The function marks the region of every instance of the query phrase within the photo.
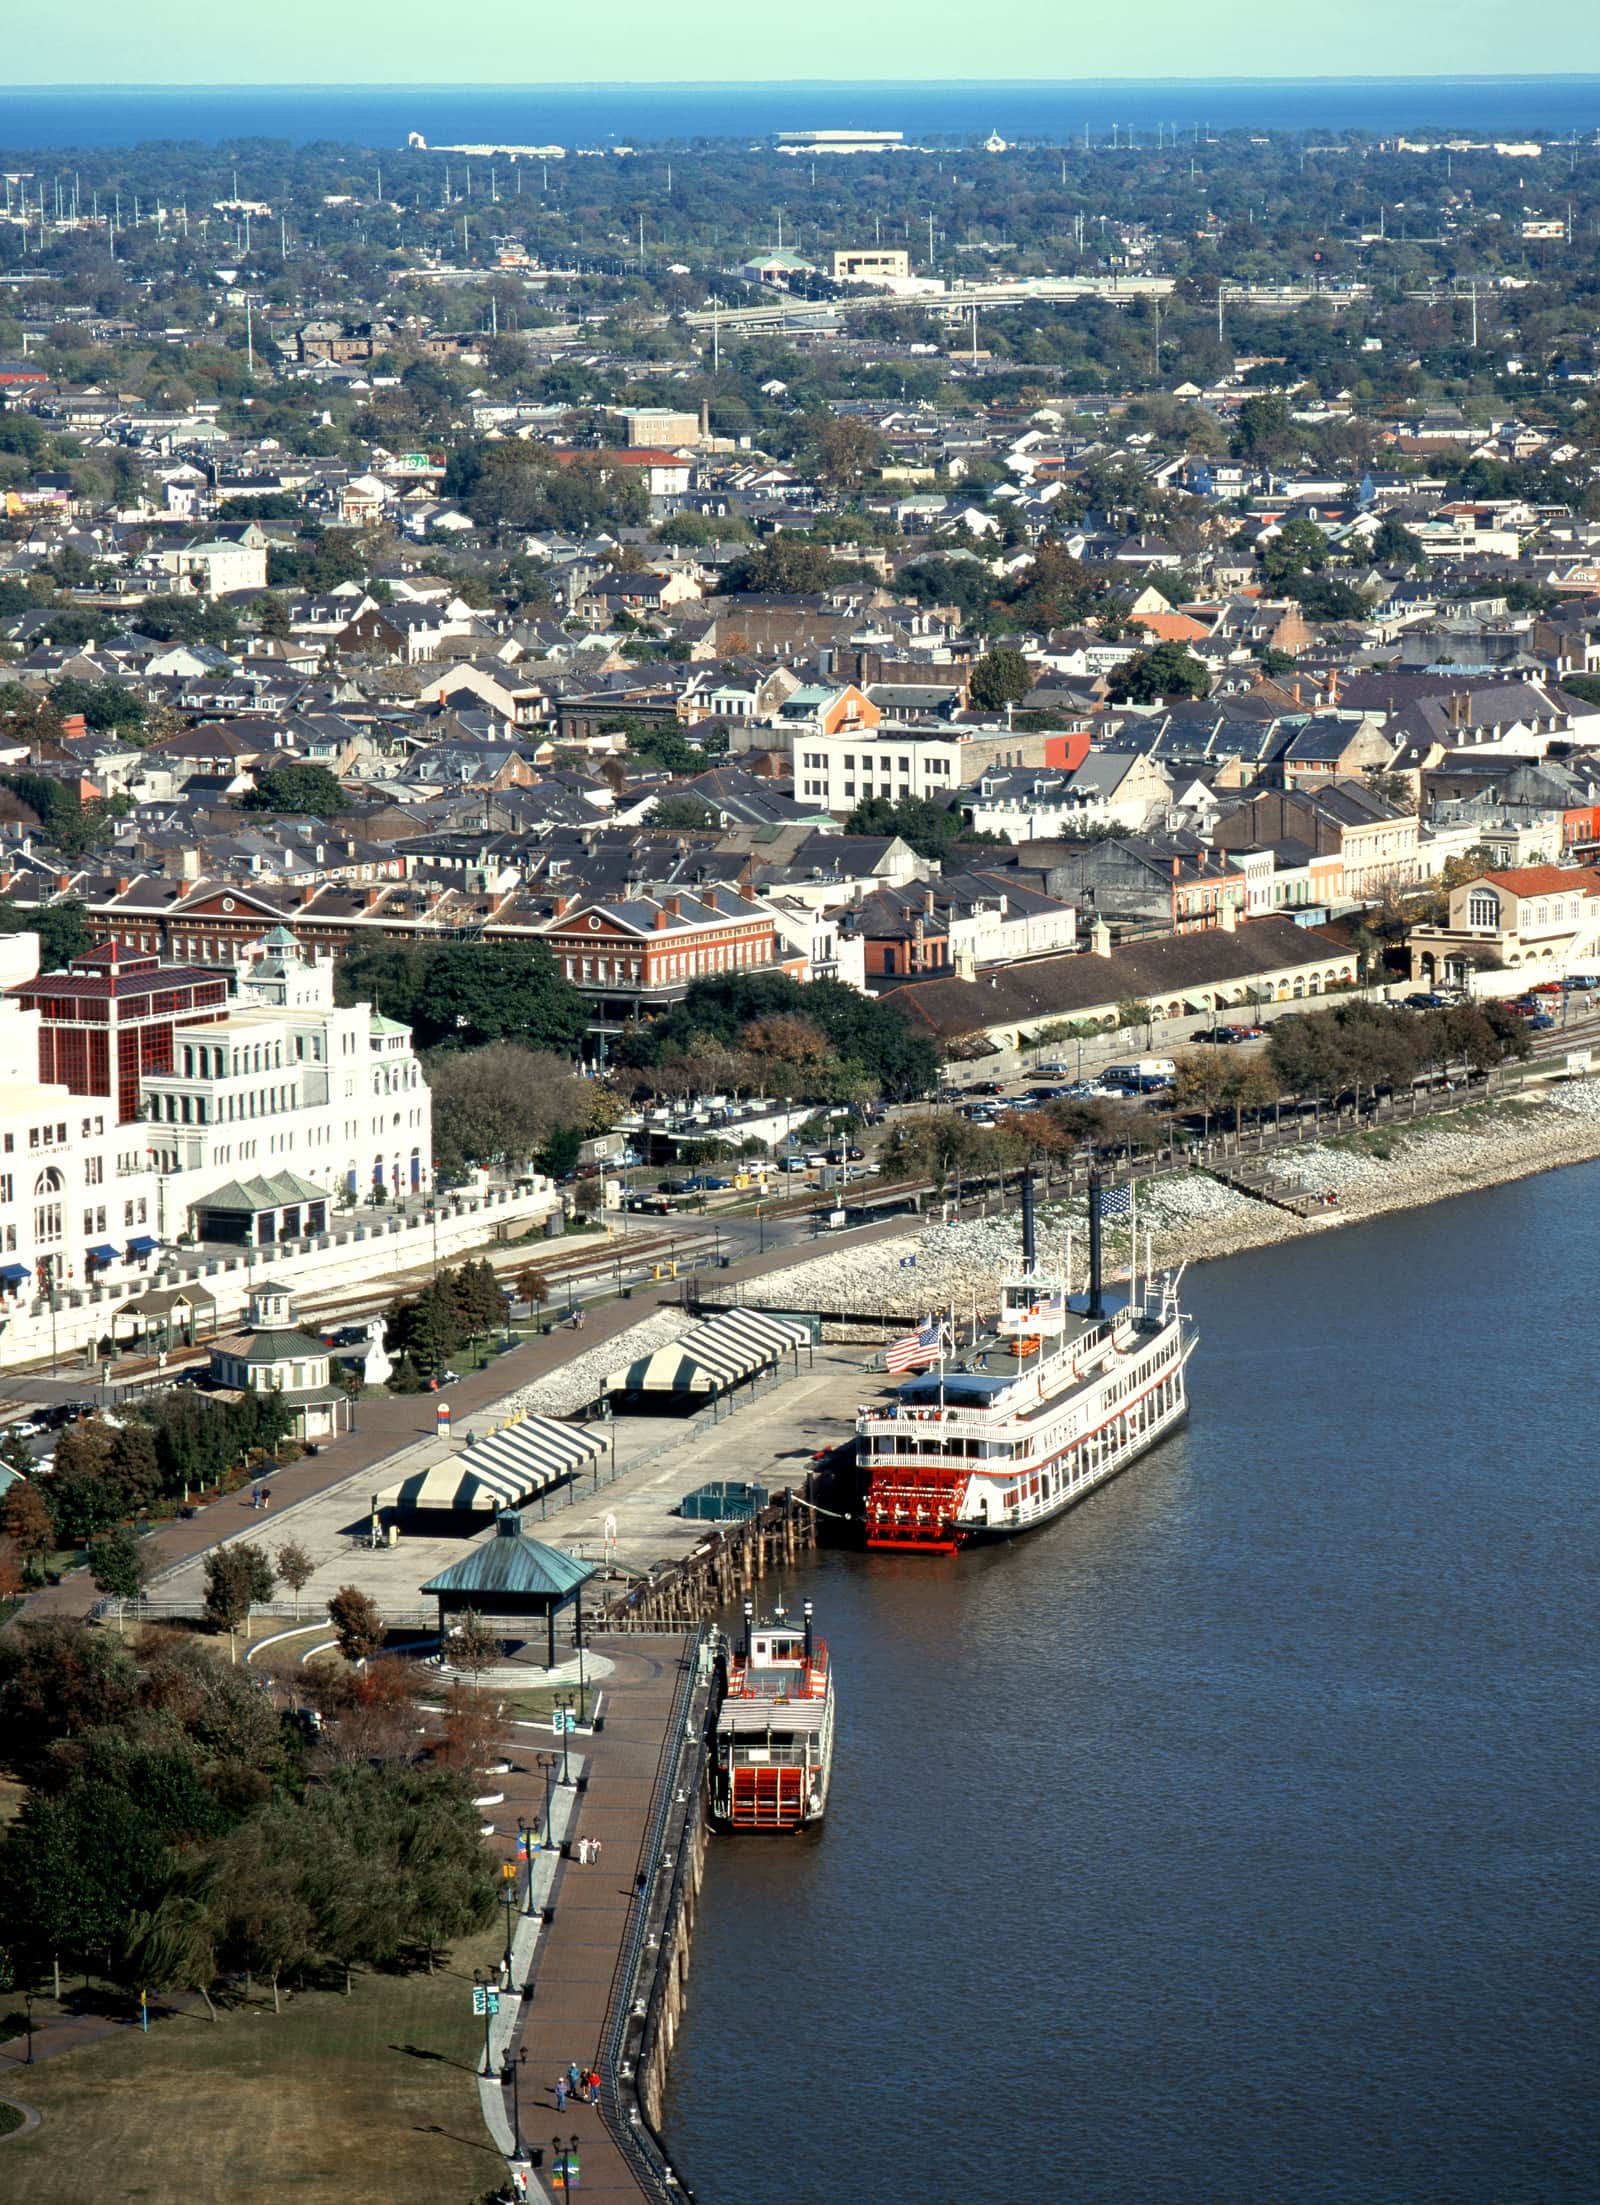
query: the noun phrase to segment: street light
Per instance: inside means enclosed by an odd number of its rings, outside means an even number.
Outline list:
[[[563,1785],[570,1785],[568,1750],[569,1733],[567,1719],[573,1710],[573,1698],[570,1693],[556,1694],[555,1705],[562,1718],[562,1772],[561,1781]]]
[[[577,2172],[576,2160],[581,2140],[577,2134],[573,2134],[568,2145],[558,2136],[551,2139],[555,2173],[559,2178],[558,2186],[566,2193],[571,2187],[569,2176]]]
[[[513,1935],[515,1911],[515,1861],[502,1864],[502,1902],[505,1908],[505,1939],[504,1960],[506,1989],[510,1991],[514,1989],[513,1976]]]
[[[552,1850],[552,1785],[557,1756],[552,1752],[538,1752],[536,1759],[544,1777],[545,1787],[545,1814],[541,1850]]]
[[[522,1852],[527,1865],[527,1875],[523,1911],[529,1915],[532,1911],[534,1832],[535,1826],[519,1815],[517,1823]]]
[[[508,2055],[502,2070],[502,2086],[508,2078],[512,2087],[513,2103],[514,2157],[521,2159],[523,2155],[523,2146],[520,2130],[520,2092],[519,2087],[520,2069],[526,2061],[526,2048],[519,2050],[514,2061]]]
[[[489,1993],[494,1986],[492,1979],[483,1968],[474,1968],[474,1990],[483,1994],[483,2005],[485,2032],[485,2043],[483,2073],[487,2076],[493,2074],[491,2033],[493,2017],[490,2011]]]
[[[27,2044],[25,2064],[34,2064],[32,2007],[34,1994],[30,1988],[24,1992],[26,2038]]]

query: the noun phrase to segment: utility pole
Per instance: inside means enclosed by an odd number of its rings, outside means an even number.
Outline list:
[[[247,320],[247,355],[248,371],[252,378],[254,374],[253,343],[253,311],[251,295],[247,289],[245,297]]]
[[[1476,281],[1475,275],[1471,284],[1471,348],[1476,350],[1478,346],[1478,309]]]
[[[377,201],[380,206],[383,202],[383,186],[381,160],[377,164],[376,193]]]

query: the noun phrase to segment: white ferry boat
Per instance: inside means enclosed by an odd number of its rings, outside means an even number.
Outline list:
[[[1078,1306],[1070,1298],[1066,1279],[1037,1265],[1031,1177],[1023,1178],[1023,1263],[1004,1277],[995,1328],[898,1387],[891,1401],[863,1405],[856,1421],[857,1461],[864,1475],[867,1546],[948,1554],[972,1543],[1017,1535],[1055,1517],[1102,1484],[1180,1423],[1187,1411],[1185,1368],[1196,1337],[1179,1304],[1180,1272],[1139,1271],[1136,1251],[1130,1299],[1111,1306],[1102,1289],[1100,1187],[1090,1187],[1090,1287]]]
[[[712,1817],[721,1827],[736,1831],[794,1831],[822,1822],[826,1809],[834,1739],[834,1691],[827,1645],[815,1635],[812,1601],[805,1600],[802,1626],[790,1626],[780,1603],[770,1624],[756,1625],[753,1604],[746,1600],[741,1648],[731,1657],[725,1694],[718,1712],[712,1776]]]

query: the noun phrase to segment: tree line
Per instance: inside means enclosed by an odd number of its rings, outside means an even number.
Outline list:
[[[224,1482],[253,1457],[285,1446],[293,1418],[278,1392],[248,1393],[224,1401],[188,1387],[171,1387],[120,1407],[115,1422],[101,1415],[83,1416],[60,1433],[49,1478],[30,1476],[31,1462],[13,1465],[24,1472],[0,1499],[0,1533],[26,1580],[39,1581],[47,1555],[59,1548],[87,1545],[116,1525]]]
[[[781,974],[749,974],[693,983],[681,1005],[624,1035],[618,1054],[622,1064],[648,1075],[673,1066],[707,1068],[701,1091],[758,1091],[822,1103],[847,1103],[878,1096],[901,1102],[926,1092],[937,1080],[940,1059],[932,1042],[913,1032],[897,1010],[837,981],[824,979],[802,985]]]
[[[209,2007],[218,1975],[256,1977],[276,1989],[284,1977],[328,1977],[355,1967],[431,1966],[442,1947],[490,1919],[495,1892],[464,1770],[483,1759],[488,1725],[477,1697],[459,1694],[432,1744],[419,1754],[417,1688],[407,1664],[385,1663],[367,1678],[337,1671],[313,1679],[314,1714],[274,1704],[251,1673],[221,1665],[196,1642],[161,1633],[136,1650],[75,1620],[46,1618],[14,1624],[0,1636],[0,1764],[28,1793],[0,1843],[0,1985],[25,1987],[72,1970],[132,1991],[196,1991]]]

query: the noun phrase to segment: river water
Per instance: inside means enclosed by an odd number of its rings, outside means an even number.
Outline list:
[[[1594,1320],[1600,1304],[1600,1166],[1589,1165],[1195,1271],[1185,1285],[1201,1330],[1189,1427],[1066,1518],[1024,1542],[954,1559],[828,1554],[803,1579],[833,1650],[842,1703],[829,1820],[819,1839],[714,1842],[665,2127],[702,2205],[938,2205],[970,2198],[1031,2205],[1576,2205],[1600,2198],[1596,1861],[1600,1856]]]

